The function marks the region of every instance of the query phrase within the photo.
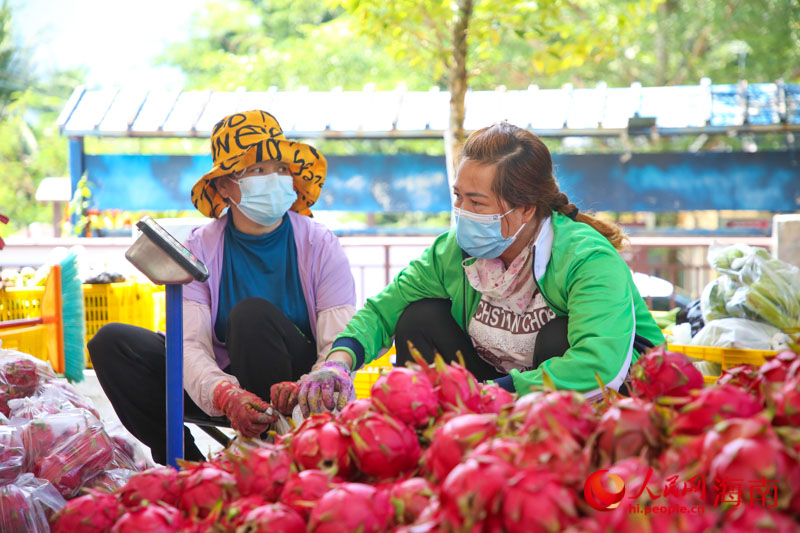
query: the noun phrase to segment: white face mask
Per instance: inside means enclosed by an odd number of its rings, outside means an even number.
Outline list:
[[[252,176],[237,181],[241,194],[241,198],[238,204],[232,201],[247,218],[263,226],[270,226],[276,224],[284,215],[297,199],[297,194],[293,188],[293,177],[276,173]]]

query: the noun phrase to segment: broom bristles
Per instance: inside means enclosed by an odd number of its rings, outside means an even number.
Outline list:
[[[65,370],[64,374],[67,379],[78,382],[84,380],[85,358],[85,326],[84,299],[81,281],[78,276],[77,256],[73,253],[69,253],[65,258],[60,261],[61,273],[62,310]]]

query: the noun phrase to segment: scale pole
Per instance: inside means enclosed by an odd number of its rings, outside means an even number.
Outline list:
[[[182,284],[166,284],[166,378],[167,464],[178,469],[177,460],[183,458],[184,448],[183,438],[184,434],[183,351],[182,318]]]

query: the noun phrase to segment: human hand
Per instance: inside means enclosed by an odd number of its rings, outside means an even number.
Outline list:
[[[270,389],[270,394],[271,402],[275,409],[282,414],[289,416],[298,403],[298,395],[300,387],[299,383],[287,381],[273,384]]]
[[[214,406],[224,412],[231,422],[231,427],[235,430],[240,432],[244,437],[251,438],[256,437],[268,429],[271,423],[275,422],[278,417],[268,403],[263,400],[256,395],[245,390],[229,381],[223,380],[215,387],[213,397]]]
[[[343,409],[346,404],[355,398],[355,392],[349,369],[346,364],[340,361],[326,361],[317,369],[302,378],[298,395],[298,400],[303,416],[306,417],[310,414],[317,414],[326,410]],[[338,398],[334,400],[334,393],[338,393]]]

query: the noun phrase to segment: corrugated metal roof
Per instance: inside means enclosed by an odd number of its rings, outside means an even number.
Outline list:
[[[262,92],[168,91],[145,91],[138,89],[76,89],[57,120],[62,134],[72,136],[130,137],[209,137],[214,123],[228,114],[251,109],[262,109],[275,114],[288,137],[365,138],[442,138],[448,122],[449,93],[435,89],[428,91],[375,91],[368,85],[363,91],[281,91],[274,87]],[[466,98],[465,128],[469,131],[504,119],[527,128],[542,136],[614,136],[626,131],[633,116],[654,118],[659,135],[744,131],[800,131],[800,86],[771,83],[715,85],[706,80],[694,86],[644,87],[637,83],[625,88],[608,88],[603,84],[590,88],[539,89],[533,86],[526,90],[468,91]]]

